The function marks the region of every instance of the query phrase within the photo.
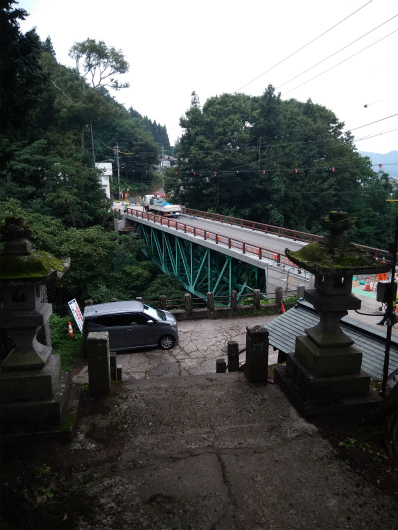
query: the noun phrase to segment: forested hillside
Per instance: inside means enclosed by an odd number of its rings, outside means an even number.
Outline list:
[[[175,294],[176,283],[161,275],[141,251],[142,244],[132,236],[120,237],[113,231],[113,218],[108,209],[111,204],[98,184],[98,173],[94,163],[115,158],[114,146],[118,143],[122,186],[129,187],[132,193],[142,194],[152,190],[159,176],[155,169],[159,154],[159,146],[142,118],[127,110],[110,95],[109,89],[123,89],[122,75],[130,67],[121,52],[89,39],[82,43],[71,43],[71,55],[76,61],[76,68],[70,69],[58,63],[50,39],[42,43],[34,30],[22,35],[18,22],[28,15],[12,1],[2,0],[0,14],[1,59],[0,64],[0,103],[1,121],[0,144],[0,189],[1,225],[7,215],[20,215],[26,217],[32,230],[31,240],[36,248],[48,251],[61,258],[71,256],[71,267],[63,282],[52,291],[53,301],[63,305],[73,297],[81,302],[88,297],[99,303],[113,298],[126,299],[144,295],[154,281],[161,294]]]
[[[114,146],[118,145],[122,187],[130,188],[130,194],[148,194],[160,181],[156,166],[161,149],[170,150],[166,128],[142,116],[132,108],[128,110],[115,100],[110,90],[124,90],[123,75],[130,68],[121,51],[90,39],[80,43],[71,43],[70,56],[76,60],[76,68],[68,68],[58,63],[50,38],[42,43],[34,30],[22,35],[18,22],[28,15],[13,0],[1,0],[0,21],[0,104],[1,120],[0,143],[0,191],[1,223],[7,215],[22,215],[29,220],[34,245],[61,258],[72,256],[72,266],[62,285],[55,288],[51,296],[60,304],[72,298],[106,301],[114,297],[122,299],[159,294],[182,296],[174,281],[162,277],[141,251],[142,243],[130,237],[114,234],[109,201],[99,186],[95,162],[117,158]],[[331,110],[310,101],[302,103],[293,99],[283,101],[270,85],[261,96],[253,97],[242,94],[225,94],[208,99],[202,107],[196,94],[192,93],[192,104],[180,122],[184,132],[175,148],[178,165],[168,170],[165,179],[166,190],[179,202],[190,207],[316,233],[322,232],[317,219],[334,209],[344,209],[359,219],[349,236],[358,243],[385,249],[392,238],[397,204],[385,201],[398,196],[386,173],[372,171],[370,160],[356,152],[351,135],[342,133],[343,125]],[[112,179],[115,192],[117,179]]]
[[[292,99],[283,101],[270,85],[260,97],[252,97],[242,94],[225,94],[208,99],[201,108],[198,96],[193,92],[191,106],[179,123],[184,130],[177,149],[178,165],[168,171],[167,188],[175,197],[177,201],[195,209],[216,211],[223,214],[314,233],[323,232],[317,220],[331,210],[342,209],[359,219],[349,234],[353,241],[366,245],[384,248],[392,241],[396,204],[386,202],[387,198],[398,197],[397,188],[393,189],[386,173],[373,171],[369,158],[360,156],[355,148],[351,135],[342,132],[344,124],[330,110],[309,100],[305,104]]]

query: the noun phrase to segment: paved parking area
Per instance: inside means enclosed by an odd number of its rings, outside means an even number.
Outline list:
[[[246,343],[246,328],[262,324],[266,327],[267,323],[278,315],[270,316],[219,319],[215,320],[183,321],[178,323],[180,341],[178,345],[167,351],[156,349],[137,351],[117,355],[117,363],[122,366],[122,375],[123,381],[127,381],[139,379],[151,379],[159,377],[172,377],[209,374],[216,372],[216,359],[220,357],[227,359],[227,343],[232,340],[238,342],[240,350],[244,348]],[[77,383],[88,383],[87,367],[84,367],[81,372],[73,377],[73,381]],[[269,351],[269,364],[277,363],[277,354],[270,346]],[[245,362],[245,355],[243,352],[240,357],[241,362]]]
[[[246,343],[246,328],[258,325],[265,325],[279,315],[268,316],[230,318],[211,320],[182,321],[178,323],[180,343],[169,351],[154,349],[134,351],[117,355],[117,363],[122,366],[122,375],[123,381],[128,381],[166,377],[174,377],[200,375],[215,373],[216,367],[216,359],[220,357],[227,359],[227,343],[232,340],[238,342],[240,350],[244,348]],[[363,291],[364,287],[355,281],[353,289],[353,294],[361,299],[362,303],[360,313],[350,310],[348,316],[382,332],[387,327],[380,327],[376,324],[384,314],[378,310],[381,304],[376,301],[376,291],[369,292]],[[73,381],[77,383],[88,383],[88,373],[86,365],[78,374],[73,376]],[[269,365],[277,363],[277,353],[270,346],[269,351]],[[398,333],[397,325],[393,329],[393,337]],[[241,362],[246,361],[244,352],[240,357]]]

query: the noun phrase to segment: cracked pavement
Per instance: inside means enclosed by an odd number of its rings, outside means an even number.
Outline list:
[[[245,347],[246,326],[265,325],[277,315],[268,316],[179,322],[180,344],[167,352],[156,349],[117,355],[117,362],[123,366],[123,385],[114,385],[110,395],[102,399],[92,399],[93,409],[90,414],[82,417],[70,448],[80,459],[67,480],[67,487],[75,504],[77,498],[84,508],[76,507],[77,529],[82,530],[96,529],[123,530],[200,530],[361,530],[393,530],[397,529],[395,501],[364,481],[339,459],[332,447],[313,424],[300,416],[277,385],[249,384],[242,372],[215,374],[216,358],[227,357],[227,342],[237,340],[240,349]],[[72,379],[76,382],[89,382],[85,368]],[[270,347],[269,365],[275,363],[277,355]]]
[[[242,372],[234,373],[132,380],[120,387],[103,401],[106,413],[97,401],[98,409],[82,419],[71,448],[80,456],[81,465],[74,468],[67,485],[73,499],[78,497],[86,509],[78,514],[77,529],[142,530],[305,530],[396,530],[396,506],[394,500],[365,482],[338,458],[333,449],[315,426],[300,416],[277,385],[249,384]],[[110,446],[115,451],[112,459],[104,460]]]
[[[190,376],[216,373],[216,359],[223,356],[227,362],[227,345],[229,341],[237,341],[240,350],[246,346],[246,328],[258,325],[265,325],[278,315],[269,316],[230,318],[211,320],[195,320],[178,322],[179,336],[179,344],[166,351],[159,349],[149,349],[117,354],[117,364],[122,366],[122,380],[127,382],[131,380],[165,377]],[[88,383],[88,376],[87,367],[84,367],[79,374],[73,376],[73,382],[78,383]],[[269,364],[277,363],[277,354],[269,346]],[[245,353],[241,353],[240,358],[241,363],[245,361]]]

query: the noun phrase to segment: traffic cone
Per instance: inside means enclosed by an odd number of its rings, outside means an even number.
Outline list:
[[[370,280],[368,276],[365,286],[364,291],[371,291],[370,282]]]
[[[284,305],[282,300],[281,305],[281,312],[284,313],[285,313],[285,310]]]
[[[69,337],[72,337],[74,335],[71,323],[70,321],[68,324],[68,329]]]
[[[274,252],[275,252],[273,256],[273,259],[276,260],[277,260],[277,252],[275,247]]]

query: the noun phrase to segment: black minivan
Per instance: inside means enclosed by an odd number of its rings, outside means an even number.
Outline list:
[[[178,344],[179,339],[176,319],[170,312],[152,308],[139,301],[128,301],[114,302],[85,306],[84,313],[83,334],[86,339],[88,333],[108,331],[109,335],[110,350],[117,351],[148,347],[158,347],[167,350]]]

